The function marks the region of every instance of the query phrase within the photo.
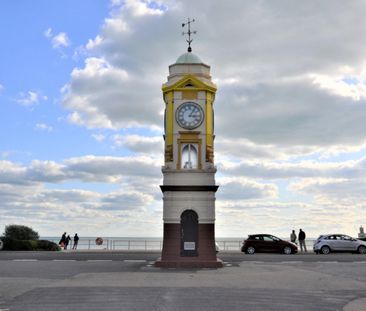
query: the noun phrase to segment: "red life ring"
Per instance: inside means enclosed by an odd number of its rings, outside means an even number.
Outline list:
[[[95,241],[96,245],[102,245],[103,243],[103,239],[101,237],[97,237]]]

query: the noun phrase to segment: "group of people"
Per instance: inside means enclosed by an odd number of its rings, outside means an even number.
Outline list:
[[[301,252],[305,251],[306,253],[307,251],[306,244],[305,242],[306,236],[305,232],[301,229],[299,229],[298,238],[295,232],[295,230],[292,230],[290,237],[291,242],[297,244],[297,238],[299,243]]]
[[[68,233],[64,232],[59,242],[59,246],[65,250],[67,250],[67,248],[71,240],[71,239],[70,235],[65,235]],[[77,245],[78,245],[79,238],[76,232],[75,235],[73,239],[73,245],[72,249],[75,250],[77,249]]]

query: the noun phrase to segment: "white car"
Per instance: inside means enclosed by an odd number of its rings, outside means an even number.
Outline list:
[[[361,254],[366,254],[366,241],[362,241],[343,234],[329,234],[325,235],[320,235],[316,241],[314,241],[313,249],[316,254],[320,253],[323,254],[328,254],[331,252],[357,252]]]

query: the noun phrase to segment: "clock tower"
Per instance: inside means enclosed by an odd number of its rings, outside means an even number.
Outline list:
[[[188,52],[181,55],[174,64],[169,66],[169,74],[167,82],[163,84],[162,88],[165,105],[164,128],[165,152],[165,164],[162,168],[163,178],[163,185],[160,186],[163,193],[163,210],[164,232],[162,255],[155,265],[159,267],[222,267],[222,261],[216,258],[215,237],[215,193],[219,187],[215,184],[216,168],[214,164],[214,111],[213,107],[216,90],[216,85],[211,81],[210,67],[206,64],[196,55],[192,53],[190,35],[193,33],[188,26],[189,44]],[[192,21],[188,20],[188,24],[189,27]]]

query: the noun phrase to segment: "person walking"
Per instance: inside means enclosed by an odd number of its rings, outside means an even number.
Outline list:
[[[296,236],[295,230],[292,230],[292,232],[290,236],[290,240],[291,242],[296,244],[297,234]]]
[[[62,235],[62,236],[59,242],[59,246],[62,248],[64,248],[66,241],[66,233],[65,231]]]
[[[299,231],[298,238],[300,246],[301,252],[303,252],[303,249],[306,253],[307,251],[306,244],[305,242],[306,236],[305,232],[301,229]]]
[[[65,243],[64,250],[66,250],[70,241],[71,241],[70,235],[69,234],[66,238]]]
[[[74,237],[74,239],[73,237],[74,243],[72,249],[75,250],[77,249],[77,245],[78,245],[79,238],[76,232]]]

